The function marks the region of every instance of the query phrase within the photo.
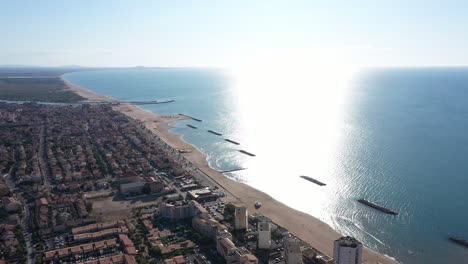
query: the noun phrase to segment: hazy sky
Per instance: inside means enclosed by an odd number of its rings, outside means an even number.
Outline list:
[[[394,0],[382,1],[312,1],[235,0],[189,1],[176,0],[158,1],[120,1],[86,0],[72,1],[0,0],[0,65],[17,64],[55,66],[66,65],[105,66],[221,66],[240,65],[253,62],[284,62],[306,61],[340,63],[354,65],[400,66],[468,65],[468,1],[398,1]]]

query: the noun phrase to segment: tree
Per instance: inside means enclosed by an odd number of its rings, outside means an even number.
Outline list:
[[[151,194],[151,190],[150,187],[151,186],[145,185],[142,191],[145,195],[147,195]]]
[[[91,202],[86,202],[86,209],[89,213],[90,212],[93,210],[93,203]]]
[[[43,250],[44,248],[44,244],[40,242],[36,244],[36,249],[39,250]]]
[[[149,253],[152,257],[156,257],[161,256],[161,249],[157,247],[152,247],[149,249]]]
[[[231,217],[233,217],[235,212],[235,208],[237,208],[232,204],[226,204],[226,205],[224,209],[223,213],[226,218]]]

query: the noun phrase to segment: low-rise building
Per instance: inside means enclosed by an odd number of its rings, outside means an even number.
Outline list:
[[[189,204],[183,205],[163,204],[158,207],[158,212],[162,217],[171,219],[172,220],[178,220],[191,217],[193,216],[191,207]]]
[[[143,189],[146,184],[146,182],[142,181],[138,181],[136,182],[132,182],[128,183],[120,184],[120,191],[125,194],[126,193],[131,193],[142,192]]]
[[[153,245],[160,248],[163,255],[165,254],[169,254],[177,250],[184,250],[193,248],[197,247],[195,246],[197,245],[190,240],[187,240],[185,241],[173,244],[165,245],[161,243],[154,243]]]
[[[241,256],[239,262],[241,264],[258,264],[258,259],[254,255],[249,253]]]
[[[183,256],[178,256],[168,259],[164,260],[164,263],[167,264],[186,264],[187,262]]]
[[[120,234],[125,234],[129,233],[127,228],[123,226],[123,227],[112,228],[103,230],[97,232],[89,233],[85,233],[73,235],[73,241],[79,242],[81,243],[87,241],[113,236]]]
[[[217,195],[208,188],[204,188],[202,189],[191,190],[186,193],[190,199],[193,199],[200,202],[201,201],[205,201],[215,199],[217,198]]]
[[[2,197],[6,195],[10,192],[8,187],[5,183],[1,182],[0,183],[0,197]]]
[[[19,208],[21,206],[20,202],[13,197],[3,197],[2,199],[3,207],[6,212],[16,212]]]
[[[196,201],[193,200],[188,203],[183,205],[163,204],[158,207],[158,213],[163,217],[168,218],[174,220],[178,220],[192,217],[196,216],[200,216],[201,218],[208,219],[208,214],[207,210]]]
[[[123,221],[113,221],[115,222],[99,223],[93,224],[72,228],[72,234],[78,234],[85,233],[94,232],[102,230],[116,227],[125,225]]]
[[[119,241],[123,246],[124,248],[124,252],[129,255],[137,255],[137,251],[133,243],[126,234],[119,234]]]
[[[217,238],[221,236],[230,238],[232,241],[232,235],[228,232],[227,227],[221,224],[215,220],[210,218],[209,219],[205,219],[198,217],[194,217],[192,220],[192,227],[206,237],[207,237],[215,241],[216,241]]]
[[[85,253],[91,252],[96,249],[112,248],[116,246],[116,239],[111,239],[107,240],[99,241],[96,242],[69,247],[50,251],[44,252],[44,261],[59,260],[71,256],[79,255]]]
[[[325,264],[333,264],[333,258],[324,254],[312,248],[308,248],[304,250],[302,252],[303,257],[312,263]]]
[[[235,255],[236,246],[234,244],[229,238],[225,237],[221,237],[217,239],[217,250],[220,255],[227,261],[228,261],[229,257]]]
[[[163,191],[165,186],[163,182],[162,181],[158,181],[155,177],[149,177],[149,180],[148,178],[147,182],[149,185],[151,193],[158,193]]]
[[[258,259],[245,248],[243,247],[237,247],[236,249],[231,252],[231,253],[232,254],[227,257],[226,262],[228,264],[238,264],[242,263],[245,264],[256,264],[258,263]]]

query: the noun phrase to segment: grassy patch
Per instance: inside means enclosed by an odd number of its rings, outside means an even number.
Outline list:
[[[16,101],[32,101],[55,102],[69,103],[83,100],[85,99],[69,89],[63,81],[59,78],[53,77],[55,78],[0,78],[0,99]]]

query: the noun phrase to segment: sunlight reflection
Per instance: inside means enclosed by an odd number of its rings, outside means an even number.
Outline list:
[[[317,212],[323,204],[330,202],[321,189],[314,193],[314,203],[303,202],[313,186],[297,176],[308,175],[332,185],[338,180],[331,176],[335,168],[337,154],[341,138],[346,99],[350,80],[354,71],[346,65],[319,64],[303,58],[287,57],[273,61],[263,60],[261,64],[253,62],[241,67],[233,67],[230,72],[233,85],[233,98],[241,125],[237,130],[236,138],[243,142],[242,147],[256,154],[255,158],[239,156],[242,166],[250,169],[244,173],[244,178],[251,185],[273,195],[278,199],[297,209]]]

